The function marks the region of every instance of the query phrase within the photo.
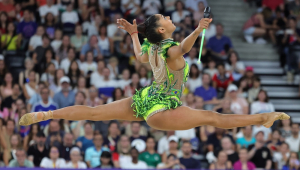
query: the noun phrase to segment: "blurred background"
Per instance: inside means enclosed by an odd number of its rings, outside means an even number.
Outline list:
[[[1,37],[0,68],[0,167],[82,168],[162,169],[299,169],[299,159],[300,137],[299,133],[300,91],[299,87],[300,49],[300,0],[154,0],[0,0],[0,33]],[[202,64],[197,64],[201,36],[197,41],[191,51],[184,56],[191,69],[182,100],[184,105],[197,109],[213,110],[225,114],[257,114],[276,111],[288,113],[293,119],[275,122],[271,129],[260,126],[250,126],[227,130],[206,126],[198,127],[184,131],[159,131],[150,127],[144,122],[112,121],[81,121],[49,120],[25,127],[18,125],[19,118],[27,112],[47,111],[74,105],[85,105],[94,107],[132,96],[135,91],[152,83],[153,79],[150,64],[140,64],[135,58],[131,36],[117,27],[116,20],[123,17],[131,23],[134,18],[140,24],[149,16],[159,13],[170,17],[177,28],[173,35],[174,41],[180,42],[197,27],[206,6],[211,6],[213,22],[206,31],[205,42],[201,56]],[[144,37],[139,36],[142,44]]]

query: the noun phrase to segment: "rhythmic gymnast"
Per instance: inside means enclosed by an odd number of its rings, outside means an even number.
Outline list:
[[[159,130],[184,130],[204,125],[209,125],[224,129],[228,129],[250,125],[262,125],[270,128],[275,120],[279,120],[290,119],[286,113],[275,112],[251,115],[241,115],[221,114],[211,111],[193,109],[182,105],[180,98],[189,74],[189,66],[183,57],[184,54],[190,51],[200,33],[205,29],[207,29],[212,19],[206,18],[201,19],[197,28],[187,37],[180,43],[172,41],[172,34],[175,30],[176,26],[171,22],[170,17],[156,14],[149,17],[144,23],[137,25],[135,19],[132,24],[124,19],[118,19],[119,28],[125,30],[131,35],[137,60],[143,63],[150,63],[155,80],[152,84],[138,91],[133,96],[104,105],[100,105],[96,107],[91,107],[78,105],[47,112],[35,112],[26,114],[20,119],[19,124],[23,126],[50,119],[85,120],[100,121],[118,119],[118,120],[139,121],[147,121],[148,125]],[[143,34],[146,38],[141,47],[138,37],[138,33]]]

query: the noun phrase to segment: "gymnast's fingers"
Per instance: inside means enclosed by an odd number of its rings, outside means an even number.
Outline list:
[[[125,30],[125,27],[119,26],[117,27],[124,30]]]

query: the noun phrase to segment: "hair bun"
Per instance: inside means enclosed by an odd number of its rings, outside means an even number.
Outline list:
[[[145,36],[146,32],[146,26],[145,22],[143,23],[138,25],[137,28],[138,32],[144,36]]]

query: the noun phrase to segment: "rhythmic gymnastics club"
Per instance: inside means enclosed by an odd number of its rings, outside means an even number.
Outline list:
[[[198,62],[196,63],[200,64],[201,62],[201,57],[203,44],[204,40],[205,34],[206,29],[203,29],[201,42],[199,55]],[[206,7],[204,11],[204,18],[209,18],[210,16],[211,8],[210,7]]]

